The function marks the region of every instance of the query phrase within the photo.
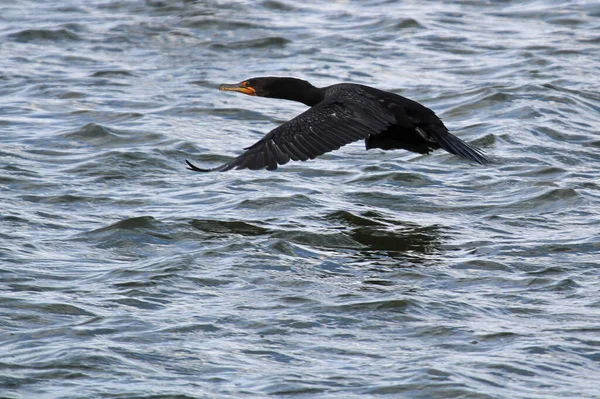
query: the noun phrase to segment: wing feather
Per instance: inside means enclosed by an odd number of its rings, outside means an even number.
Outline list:
[[[290,160],[304,160],[311,159],[350,143],[384,131],[389,126],[395,123],[395,116],[375,99],[358,92],[362,101],[357,102],[343,96],[335,96],[318,104],[268,133],[260,140],[246,149],[241,155],[226,164],[210,169],[201,169],[188,162],[189,168],[195,171],[226,171],[232,169],[263,169],[274,170],[280,165],[286,164]]]
[[[291,142],[284,142],[286,143],[282,143],[282,146],[285,151],[289,154],[292,159],[292,160],[297,161],[299,160],[304,161],[308,160],[308,157]]]

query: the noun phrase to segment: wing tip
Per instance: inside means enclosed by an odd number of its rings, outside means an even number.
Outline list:
[[[199,172],[210,172],[214,169],[203,169],[196,166],[190,162],[186,159],[185,161],[187,165],[187,169],[192,171]]]

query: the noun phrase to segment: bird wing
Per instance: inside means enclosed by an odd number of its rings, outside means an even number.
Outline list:
[[[252,170],[263,169],[274,170],[292,160],[297,161],[305,161],[337,149],[345,145],[373,134],[378,134],[396,122],[393,114],[384,108],[374,99],[363,97],[359,103],[351,99],[338,96],[337,98],[323,101],[289,121],[274,129],[236,158],[226,164],[210,169],[198,168],[186,160],[190,170],[201,172],[222,171],[247,168]]]

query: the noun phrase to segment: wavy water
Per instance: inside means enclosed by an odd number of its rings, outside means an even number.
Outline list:
[[[18,0],[1,5],[0,27],[0,398],[178,398],[303,397],[510,398],[600,398],[600,303],[598,299],[600,252],[599,117],[600,6],[592,1],[415,2],[183,1],[99,0],[80,2]],[[485,150],[493,163],[481,167],[440,151],[427,156],[398,151],[365,150],[360,142],[308,162],[291,163],[275,171],[234,171],[218,174],[196,174],[185,169],[184,158],[207,168],[229,160],[270,130],[306,109],[302,104],[217,92],[218,85],[268,75],[301,77],[321,87],[342,81],[367,84],[412,98],[434,109],[456,136]]]

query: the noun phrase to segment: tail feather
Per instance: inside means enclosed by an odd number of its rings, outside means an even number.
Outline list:
[[[459,138],[446,131],[435,131],[433,130],[428,132],[430,138],[438,144],[443,149],[450,153],[478,163],[484,165],[489,163],[489,159],[484,155],[484,151],[468,144]]]

